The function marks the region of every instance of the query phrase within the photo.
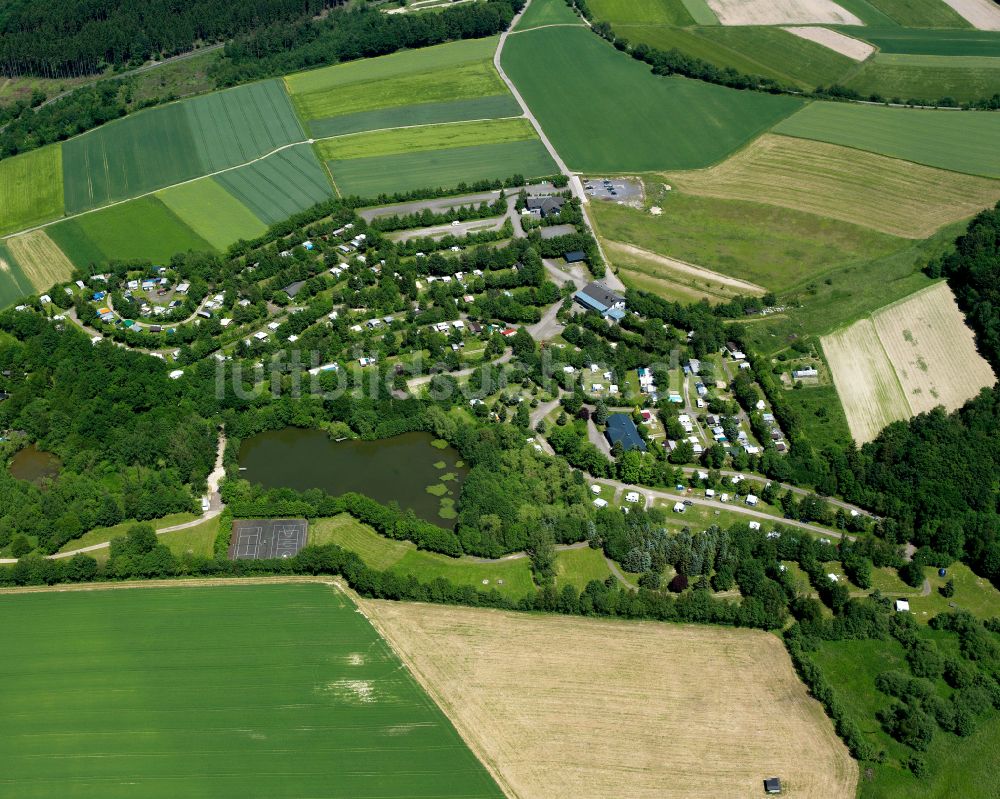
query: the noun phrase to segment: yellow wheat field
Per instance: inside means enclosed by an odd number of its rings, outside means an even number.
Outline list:
[[[37,291],[47,291],[56,283],[68,280],[74,271],[73,265],[65,255],[42,229],[7,239],[7,245],[26,276]]]
[[[360,606],[442,707],[509,796],[518,799],[740,799],[763,796],[763,778],[781,776],[787,797],[795,799],[847,799],[854,796],[859,771],[817,702],[809,697],[778,638],[758,631],[536,615],[411,603],[359,600]]]
[[[853,437],[859,443],[873,440],[885,425],[943,405],[948,411],[959,407],[982,388],[993,384],[996,379],[989,365],[976,350],[973,336],[946,283],[941,282],[876,312],[870,317],[823,337],[821,341]]]
[[[830,144],[770,134],[761,137],[733,156],[709,169],[672,174],[667,177],[686,192],[727,199],[739,199],[781,206],[868,227],[889,234],[911,238],[926,238],[944,225],[969,217],[1000,199],[1000,181],[947,171]]]

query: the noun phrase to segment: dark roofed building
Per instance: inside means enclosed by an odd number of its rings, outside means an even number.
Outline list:
[[[780,794],[782,789],[780,779],[776,777],[772,777],[764,780],[764,786],[766,794]]]
[[[605,436],[611,446],[620,443],[624,452],[635,449],[645,452],[647,447],[631,417],[622,413],[617,413],[609,416]]]
[[[603,316],[619,320],[624,316],[625,304],[625,298],[611,290],[601,282],[592,282],[574,294],[574,298],[585,308],[599,312]]]
[[[529,197],[526,202],[526,206],[529,211],[543,218],[559,214],[566,200],[561,197]]]
[[[581,250],[574,250],[576,251],[571,251],[564,254],[564,258],[567,263],[578,263],[586,261],[586,253]]]
[[[304,285],[306,281],[296,281],[281,289],[291,298],[295,298]]]

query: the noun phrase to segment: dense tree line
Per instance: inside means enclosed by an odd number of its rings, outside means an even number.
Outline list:
[[[78,76],[97,73],[106,67],[127,64],[139,65],[152,58],[172,55],[192,49],[196,43],[210,43],[249,33],[263,26],[307,19],[344,0],[243,0],[236,2],[209,0],[64,0],[42,5],[32,0],[11,0],[0,12],[0,72],[8,76],[33,75],[49,78]]]

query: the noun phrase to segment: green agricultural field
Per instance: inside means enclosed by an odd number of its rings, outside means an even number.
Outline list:
[[[854,61],[823,46],[803,39],[778,28],[768,27],[728,27],[720,26],[684,29],[659,26],[624,25],[615,27],[616,32],[636,44],[643,43],[662,50],[678,49],[687,55],[703,59],[721,68],[728,67],[744,73],[768,77],[793,86],[809,89],[838,82],[857,66]]]
[[[522,112],[515,98],[508,93],[498,95],[435,103],[425,103],[385,108],[309,121],[308,125],[313,136],[319,138],[408,126],[456,122],[467,120],[490,119],[519,116]]]
[[[1000,57],[1000,31],[960,30],[918,30],[898,28],[880,28],[844,27],[839,29],[852,36],[863,39],[879,47],[882,53],[922,54],[926,55]]]
[[[893,19],[882,12],[872,3],[867,0],[838,0],[838,5],[851,12],[866,25],[874,28],[899,29],[898,25]],[[862,28],[852,28],[858,31]]]
[[[421,188],[452,188],[463,182],[505,178],[517,173],[529,178],[554,174],[559,170],[539,139],[408,153],[400,153],[372,158],[359,158],[327,162],[336,185],[342,194],[374,197],[382,193],[391,194]]]
[[[456,584],[472,586],[480,590],[495,589],[512,598],[522,598],[534,589],[529,560],[524,558],[482,564],[471,558],[455,558],[418,550],[410,541],[397,541],[383,537],[367,526],[346,515],[336,517],[316,520],[310,526],[308,542],[312,544],[332,543],[354,552],[370,567],[381,570],[389,570],[404,575],[412,575],[425,582],[441,576]]]
[[[859,72],[843,84],[865,96],[877,94],[889,99],[898,98],[904,101],[912,99],[936,101],[948,97],[961,102],[992,96],[1000,84],[1000,58],[995,57],[879,54],[865,64]]]
[[[564,0],[533,0],[530,4],[516,26],[515,30],[524,30],[544,25],[557,24],[584,24],[581,19],[569,6]]]
[[[466,40],[318,69],[285,77],[285,83],[299,114],[315,137],[408,125],[496,117],[520,113],[492,65],[492,58],[498,39]]]
[[[399,129],[347,136],[325,140],[315,145],[319,156],[324,161],[384,156],[399,153],[417,152],[529,140],[538,138],[529,120],[522,118],[437,125],[411,129]]]
[[[677,26],[689,26],[697,24],[682,0],[589,0],[588,6],[596,19],[609,22],[618,31],[620,25]]]
[[[61,148],[57,145],[42,148],[20,155],[0,160],[0,233],[16,232],[45,221],[55,219],[63,215],[62,155]]]
[[[239,239],[253,239],[266,232],[267,225],[231,194],[214,178],[206,178],[160,191],[155,195],[188,226],[218,250],[223,250]]]
[[[34,288],[4,243],[0,241],[0,309],[7,307],[22,298],[35,292]]]
[[[117,200],[129,198],[257,158],[279,147],[305,138],[281,83],[269,80],[141,112],[113,122],[63,143],[64,185],[66,211],[71,214]]]
[[[866,0],[870,4],[900,25],[907,28],[969,28],[970,24],[942,0]]]
[[[75,266],[84,267],[91,263],[102,263],[110,260],[145,259],[161,262],[169,261],[172,255],[189,250],[212,251],[213,247],[186,225],[160,201],[151,195],[57,223],[45,230]]]
[[[269,225],[285,219],[331,197],[332,191],[326,173],[308,144],[302,144],[281,151],[253,164],[219,174],[215,179],[237,200],[252,211],[260,220]]]
[[[995,145],[1000,139],[1000,115],[987,113],[903,109],[824,102],[814,102],[774,127],[775,132],[839,144],[941,168],[989,177],[1000,177],[1000,148]]]
[[[115,799],[140,795],[147,799],[187,796],[289,798],[294,797],[500,797],[504,796],[452,726],[348,597],[331,586],[317,584],[235,585],[23,594],[0,597],[0,607],[8,633],[7,652],[0,674],[8,691],[0,712],[0,745],[5,753],[1,787],[22,797],[71,796],[81,799]]]
[[[587,547],[579,549],[558,551],[555,560],[555,586],[558,591],[565,585],[572,585],[582,592],[590,581],[596,580],[602,582],[606,580],[611,574],[602,551]]]
[[[905,241],[859,226],[794,210],[739,200],[726,200],[688,195],[674,190],[654,200],[664,211],[658,218],[637,209],[605,203],[592,203],[591,210],[600,235],[614,241],[629,242],[643,249],[750,282],[779,293],[804,284],[831,270],[851,264],[861,264],[905,246]]]
[[[1000,790],[1000,776],[994,766],[1000,746],[1000,718],[996,711],[988,710],[972,735],[962,738],[936,728],[928,750],[919,754],[928,767],[926,775],[918,779],[901,764],[917,753],[886,735],[876,717],[877,710],[891,706],[894,700],[875,689],[875,678],[884,671],[896,670],[911,674],[902,647],[893,639],[888,640],[820,642],[817,651],[808,653],[808,657],[820,667],[847,713],[859,726],[866,738],[886,750],[888,757],[887,763],[873,766],[871,779],[860,779],[859,799],[929,799],[945,796],[987,797],[997,795]],[[951,655],[958,657],[953,634],[926,632],[926,636]],[[952,692],[942,680],[935,680],[935,689],[943,698]]]
[[[631,171],[704,167],[724,157],[801,106],[796,98],[730,90],[723,87],[676,77],[665,78],[652,75],[648,67],[621,53],[585,29],[554,27],[522,33],[508,39],[503,54],[503,65],[570,168],[586,172]]]

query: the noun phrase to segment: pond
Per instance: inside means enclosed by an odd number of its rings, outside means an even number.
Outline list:
[[[240,477],[269,488],[284,487],[300,490],[319,488],[334,496],[356,491],[382,503],[396,501],[402,509],[412,509],[418,517],[450,529],[454,527],[456,516],[455,505],[468,470],[454,448],[424,432],[412,432],[386,439],[333,441],[323,430],[286,428],[257,435],[242,442],[239,459]]]
[[[44,479],[54,478],[59,474],[62,464],[59,458],[51,453],[39,450],[34,443],[17,452],[12,459],[9,469],[13,477],[37,484]]]

